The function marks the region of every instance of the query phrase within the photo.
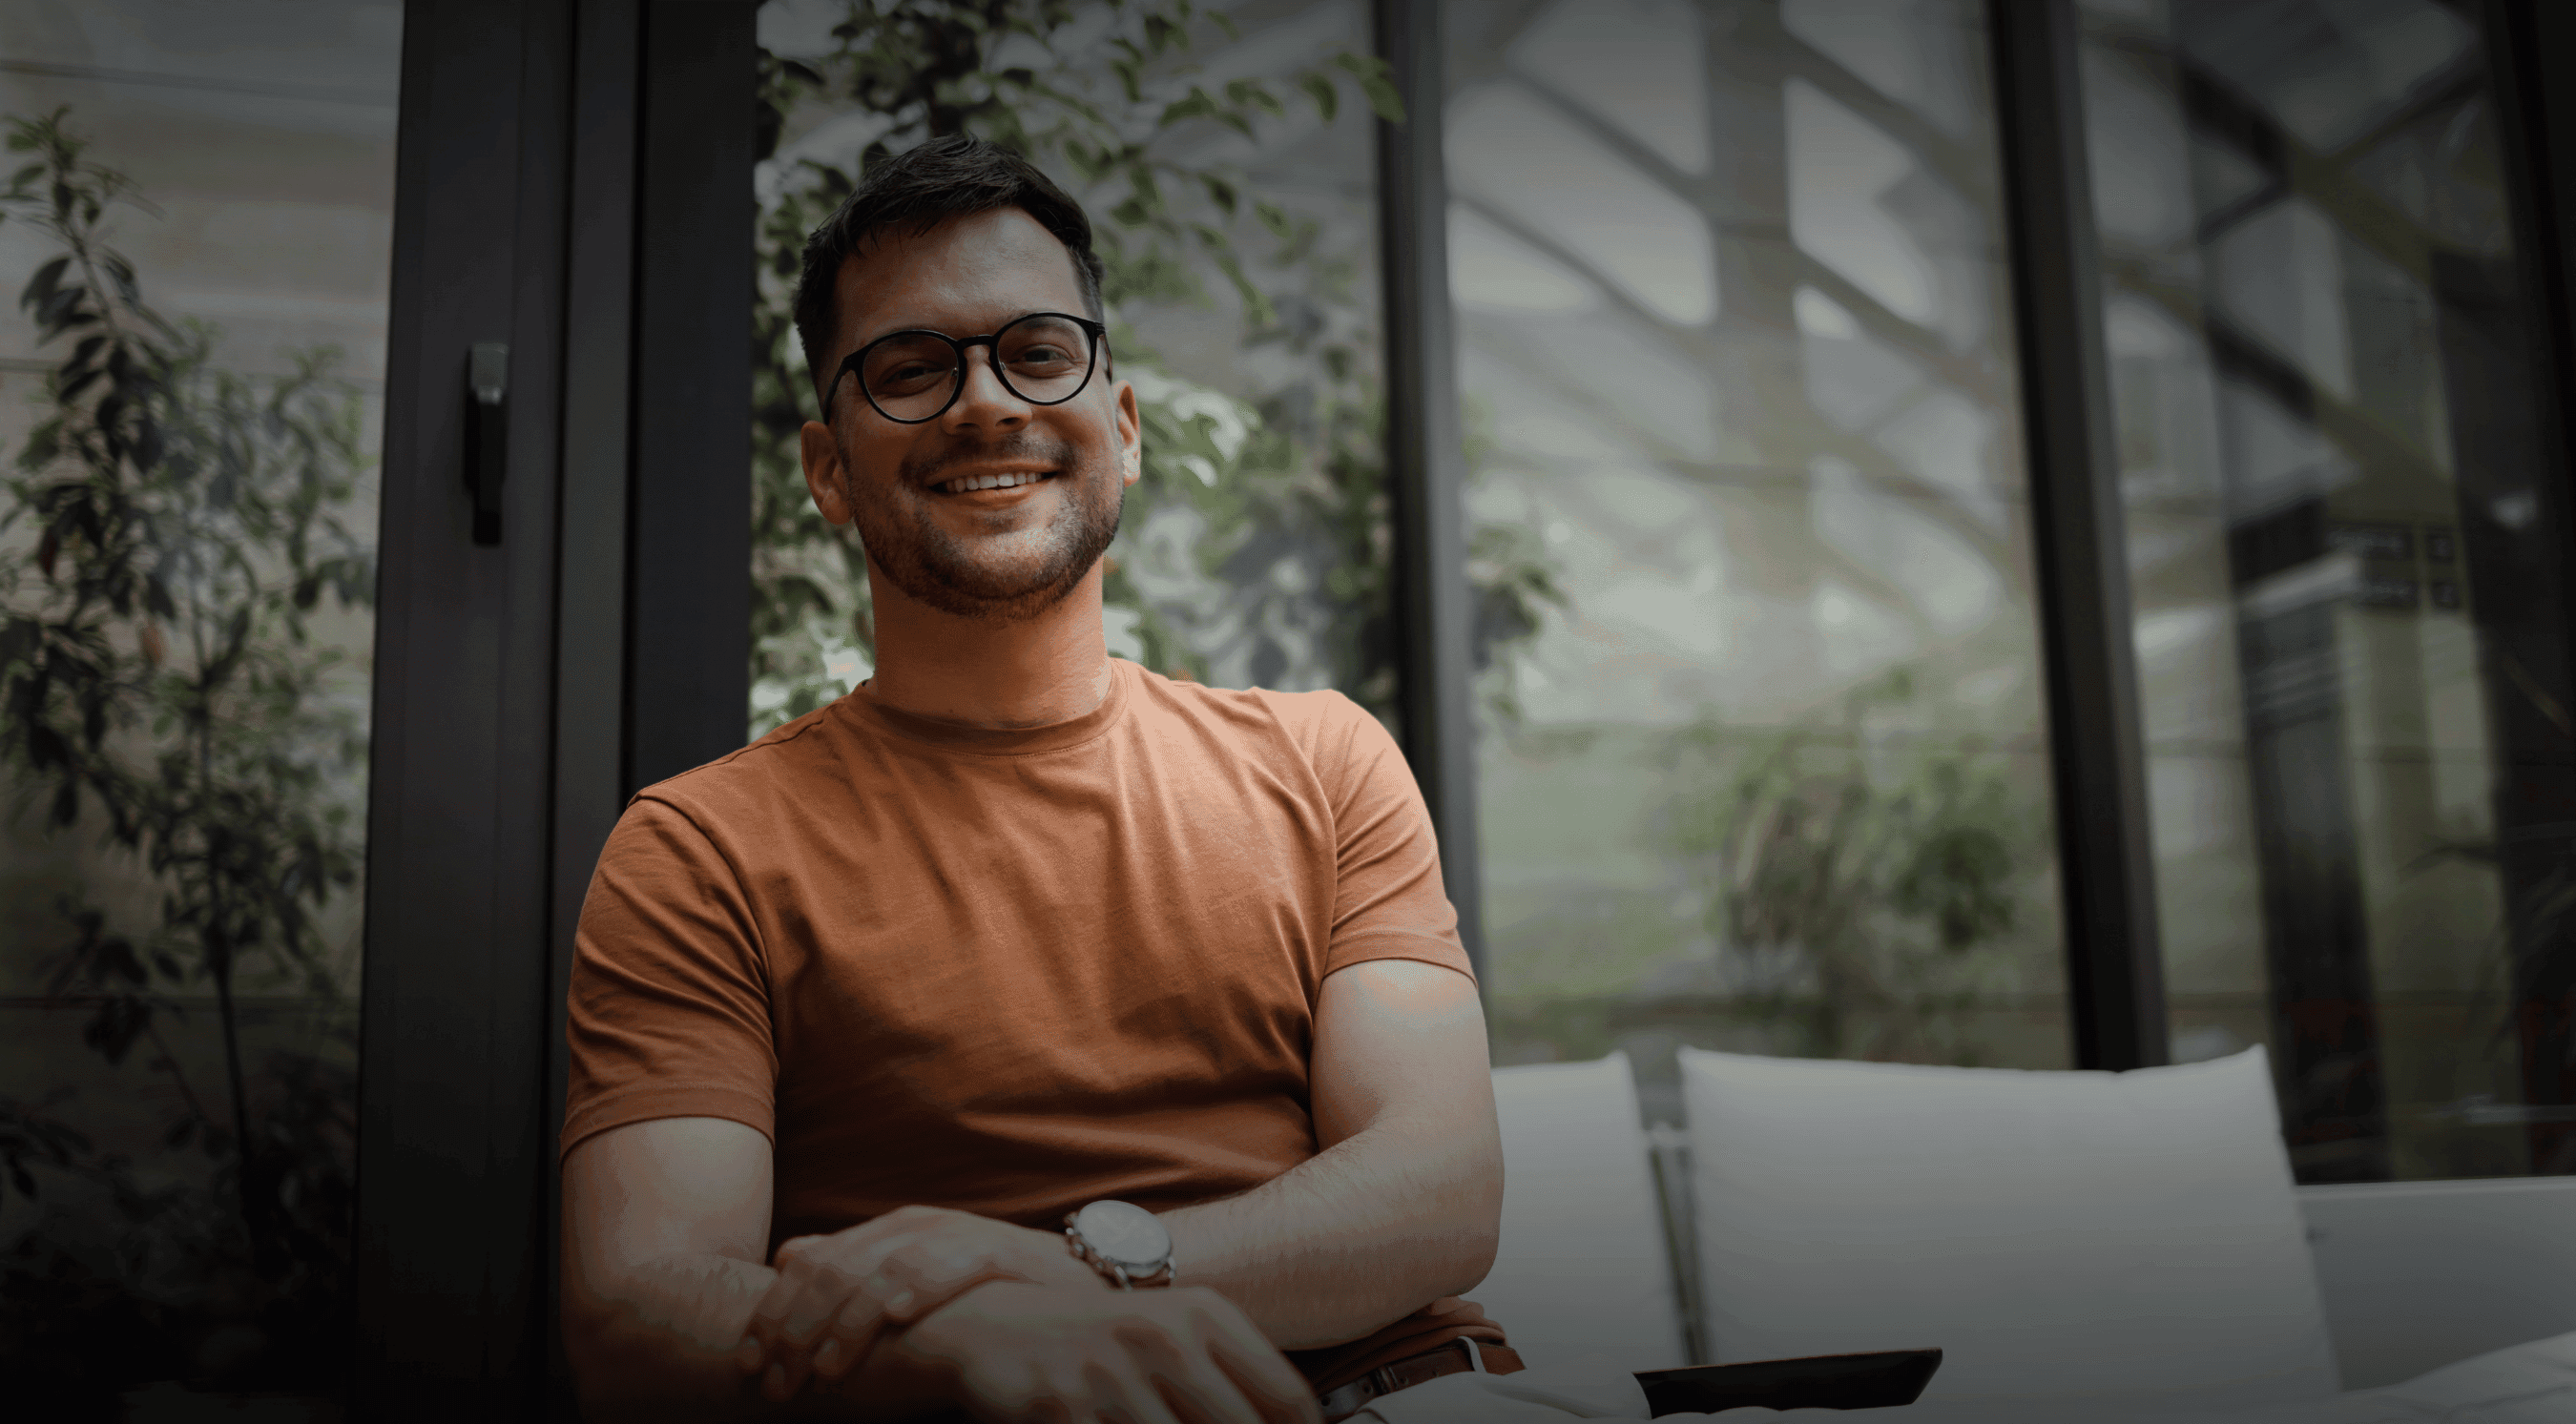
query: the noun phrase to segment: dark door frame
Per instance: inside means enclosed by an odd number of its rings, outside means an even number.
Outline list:
[[[634,787],[722,754],[742,741],[747,697],[749,168],[754,4],[749,0],[412,0],[406,8],[389,353],[360,1099],[355,1398],[358,1418],[564,1417],[569,1397],[555,1321],[563,993],[574,921],[600,846]],[[509,345],[500,543],[476,545],[467,484],[467,349],[485,341]]]
[[[566,53],[573,14],[569,0],[418,0],[406,9],[388,364],[358,1134],[356,1411],[385,1418],[520,1411],[542,1369],[542,1076],[556,574],[555,464],[561,391]],[[500,543],[477,545],[467,488],[469,347],[487,341],[509,345]]]

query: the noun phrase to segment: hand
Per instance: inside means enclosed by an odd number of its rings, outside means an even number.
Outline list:
[[[888,1341],[881,1355],[897,1371],[927,1371],[948,1382],[947,1394],[974,1419],[990,1424],[1018,1424],[1038,1420],[1116,1420],[1126,1424],[1320,1424],[1320,1410],[1311,1386],[1230,1300],[1205,1287],[1104,1292],[1003,1282],[982,1285]]]
[[[755,1308],[735,1358],[746,1374],[761,1377],[763,1394],[775,1403],[793,1398],[813,1376],[835,1383],[873,1349],[884,1334],[905,1329],[981,1283],[1003,1280],[1106,1291],[1107,1281],[1071,1254],[1062,1234],[1033,1230],[957,1210],[909,1205],[839,1233],[794,1238],[781,1244],[772,1260],[777,1278]]]

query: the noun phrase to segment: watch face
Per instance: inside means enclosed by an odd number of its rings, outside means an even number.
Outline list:
[[[1170,1238],[1165,1227],[1151,1212],[1126,1202],[1098,1200],[1080,1209],[1073,1225],[1089,1248],[1102,1257],[1129,1268],[1149,1268],[1161,1265],[1170,1255]]]

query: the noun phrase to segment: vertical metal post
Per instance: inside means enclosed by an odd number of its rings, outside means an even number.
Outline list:
[[[1989,7],[2032,510],[2046,670],[2074,1048],[2080,1067],[2122,1069],[2164,1063],[2168,1046],[2123,510],[2119,487],[2077,52],[2074,0],[1993,0]]]
[[[1377,54],[1386,61],[1405,110],[1403,123],[1379,122],[1377,175],[1384,307],[1388,456],[1394,539],[1391,620],[1396,631],[1401,730],[1406,755],[1422,789],[1439,839],[1443,875],[1470,960],[1483,972],[1471,641],[1475,612],[1465,570],[1464,460],[1446,256],[1446,196],[1441,135],[1444,94],[1438,4],[1430,0],[1375,0]]]
[[[561,1227],[559,1138],[568,1071],[565,1014],[573,935],[596,859],[625,801],[626,575],[633,347],[640,0],[576,0],[571,67],[570,184],[565,273],[564,369],[556,645],[548,996],[545,1007],[546,1076],[543,1083],[549,1416],[573,1418],[571,1378],[559,1328]]]
[[[2520,608],[2488,608],[2480,617],[2488,664],[2514,668],[2491,694],[2494,748],[2506,761],[2497,779],[2497,822],[2513,952],[2513,1016],[2521,1043],[2523,1100],[2540,1118],[2576,1102],[2576,944],[2549,915],[2549,885],[2564,872],[2576,839],[2576,732],[2567,710],[2576,704],[2576,580],[2565,576],[2563,550],[2576,546],[2576,404],[2567,382],[2576,369],[2576,180],[2576,109],[2558,80],[2576,53],[2576,13],[2559,0],[2485,0],[2478,17],[2484,21],[2514,236],[2515,296],[2528,328],[2523,348],[2531,373],[2515,393],[2531,412],[2539,524],[2518,553],[2500,540],[2471,555],[2506,567],[2489,581],[2520,583]],[[2526,1129],[2535,1174],[2576,1174],[2576,1122],[2533,1120]]]
[[[754,297],[752,159],[757,72],[754,4],[701,0],[645,0],[635,230],[634,368],[631,411],[633,478],[629,525],[626,739],[628,790],[723,756],[746,741],[750,643],[750,314]]]

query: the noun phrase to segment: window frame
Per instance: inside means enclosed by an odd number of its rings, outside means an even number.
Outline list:
[[[748,348],[749,283],[704,282],[704,271],[747,271],[752,240],[740,189],[752,149],[752,0],[412,0],[406,9],[383,487],[385,515],[370,816],[358,1218],[359,1394],[381,1413],[560,1413],[570,1401],[554,1317],[556,1161],[570,936],[598,849],[632,790],[737,746],[748,692]],[[2058,804],[2091,811],[2058,818],[2076,1062],[2115,1070],[2167,1057],[2121,511],[2111,475],[2107,390],[2081,146],[2072,0],[1990,1],[2025,419],[2042,551],[2043,637]],[[1470,953],[1482,959],[1463,453],[1447,269],[1438,6],[1373,0],[1374,36],[1412,123],[1377,125],[1402,739],[1441,838],[1443,866]],[[2555,59],[2576,60],[2576,12],[2527,0],[2462,0],[2488,34],[2526,281],[2538,298],[2538,373],[2554,527],[2576,548],[2576,410],[2553,373],[2576,372],[2576,184],[2553,182],[2553,159],[2576,158],[2576,98],[2541,82]],[[499,338],[513,346],[503,543],[476,547],[463,480],[466,346]],[[2567,1075],[2533,1090],[2576,1100]]]

